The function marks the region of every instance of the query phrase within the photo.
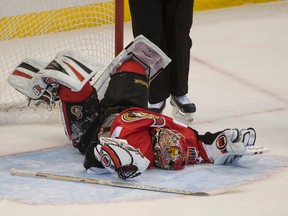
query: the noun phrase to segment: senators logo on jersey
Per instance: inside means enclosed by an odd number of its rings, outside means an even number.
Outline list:
[[[83,107],[75,105],[71,107],[71,112],[75,117],[76,115],[77,119],[81,119],[83,115],[82,111]]]
[[[122,121],[126,122],[130,122],[137,121],[145,119],[152,119],[154,120],[153,127],[163,127],[165,125],[166,121],[164,117],[156,115],[153,114],[140,111],[129,111],[125,113],[124,113],[121,118],[122,118]]]

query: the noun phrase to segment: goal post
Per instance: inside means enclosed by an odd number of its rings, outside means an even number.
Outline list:
[[[115,42],[116,40],[115,47],[115,57],[123,50],[124,32],[124,0],[116,0],[115,3]]]
[[[55,109],[51,112],[47,111],[45,106],[36,107],[33,105],[28,106],[27,98],[10,86],[7,81],[9,74],[20,61],[25,58],[32,58],[50,62],[58,52],[69,49],[79,51],[92,56],[100,63],[104,66],[103,70],[123,48],[123,25],[124,11],[123,0],[24,0],[20,1],[16,0],[4,0],[0,2],[0,124],[6,123],[39,122],[49,122],[60,121],[59,110]],[[100,75],[102,71],[97,74]]]

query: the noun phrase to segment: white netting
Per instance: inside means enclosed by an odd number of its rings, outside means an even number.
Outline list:
[[[45,121],[50,118],[42,114],[47,114],[46,107],[41,108],[33,106],[27,109],[27,102],[26,97],[19,93],[7,83],[7,78],[9,74],[20,61],[25,58],[34,58],[43,60],[48,62],[53,59],[56,53],[68,49],[77,50],[95,57],[96,60],[104,65],[108,65],[115,55],[115,1],[95,0],[23,0],[19,2],[18,0],[2,0],[0,3],[0,85],[0,123],[15,122],[22,122],[20,115],[29,116],[28,121]],[[41,117],[32,117],[37,114]],[[55,116],[55,114],[49,113],[49,115]],[[53,111],[59,113],[57,109]]]

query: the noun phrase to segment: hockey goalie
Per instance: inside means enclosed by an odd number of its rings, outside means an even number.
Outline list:
[[[217,165],[229,164],[240,159],[242,156],[260,154],[269,150],[265,147],[255,146],[256,133],[253,128],[238,129],[234,128],[221,130],[215,133],[207,132],[201,135],[194,129],[175,120],[168,116],[152,112],[147,109],[148,101],[149,83],[169,64],[170,60],[158,47],[142,36],[138,36],[114,59],[93,86],[90,81],[101,67],[94,58],[72,50],[59,52],[54,59],[47,63],[33,59],[25,59],[17,65],[8,78],[9,84],[29,98],[27,99],[46,104],[50,110],[56,101],[60,101],[62,118],[66,134],[75,148],[85,155],[83,164],[86,170],[97,173],[108,172],[115,173],[122,179],[132,178],[140,175],[148,169],[155,168],[174,170],[181,170],[187,165],[210,163]]]

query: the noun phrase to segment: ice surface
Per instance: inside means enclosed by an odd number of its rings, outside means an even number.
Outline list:
[[[174,194],[151,192],[113,187],[109,186],[80,184],[79,182],[73,183],[62,181],[54,181],[45,179],[40,180],[36,178],[16,176],[11,176],[9,171],[13,167],[24,170],[60,175],[87,178],[93,178],[110,181],[121,181],[117,176],[109,173],[98,175],[94,173],[86,173],[82,167],[83,156],[69,146],[64,147],[9,156],[0,157],[0,161],[1,166],[0,173],[1,184],[0,193],[0,199],[5,198],[11,200],[16,200],[30,204],[76,204],[99,203],[126,200],[143,200],[175,196]],[[286,160],[273,156],[256,155],[258,156],[246,156],[236,163],[228,166],[218,166],[209,164],[194,166],[187,166],[184,170],[178,171],[170,171],[155,169],[147,171],[140,177],[122,181],[137,184],[178,189],[197,192],[207,192],[213,190],[235,185],[243,182],[247,183],[264,177],[277,171],[282,168]]]

